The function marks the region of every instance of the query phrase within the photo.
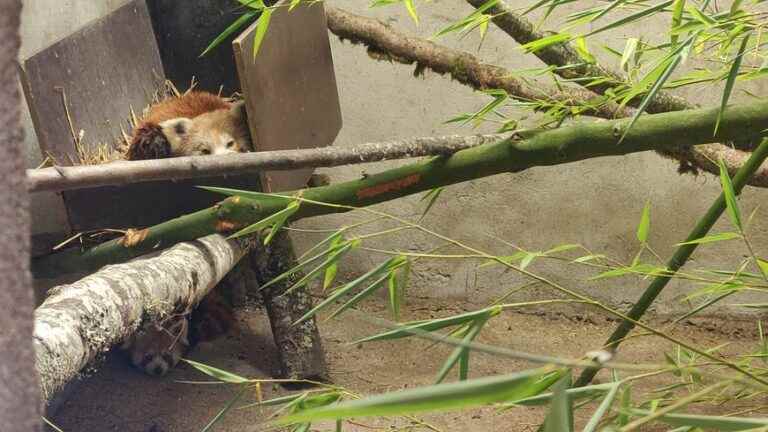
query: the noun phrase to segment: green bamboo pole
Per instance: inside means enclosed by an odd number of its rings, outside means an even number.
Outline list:
[[[686,262],[697,248],[698,243],[680,245],[667,263],[666,267],[668,271],[654,278],[640,298],[626,315],[634,321],[638,321],[661,292],[674,275]],[[735,194],[739,194],[749,179],[762,164],[768,156],[768,139],[764,139],[743,166],[737,171],[732,181]],[[725,196],[722,192],[705,214],[698,222],[685,240],[687,242],[706,236],[726,208]],[[634,322],[624,320],[607,340],[605,347],[613,351],[617,350],[620,343],[634,327]],[[586,368],[575,383],[576,387],[588,385],[600,368]]]
[[[577,124],[557,129],[522,133],[500,142],[460,151],[448,157],[432,158],[348,182],[304,190],[302,196],[313,201],[362,207],[442,186],[453,184],[506,172],[518,172],[534,166],[547,166],[604,156],[619,155],[662,148],[718,142],[763,135],[768,128],[768,100],[756,103],[732,106],[725,111],[716,135],[712,134],[719,109],[701,109],[642,116],[627,134],[622,142],[618,142],[628,124],[628,119]],[[150,227],[139,236],[131,236],[141,241],[113,240],[84,251],[72,249],[32,260],[32,269],[37,277],[52,277],[60,274],[94,270],[111,263],[121,262],[140,255],[216,232],[224,232],[253,223],[282,209],[286,204],[286,200],[274,197],[255,200],[232,196],[212,207]],[[304,203],[293,216],[292,220],[347,210]]]

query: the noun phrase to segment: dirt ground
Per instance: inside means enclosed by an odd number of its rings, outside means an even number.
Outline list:
[[[233,387],[217,384],[194,384],[183,381],[204,381],[207,377],[186,365],[181,365],[164,378],[156,379],[139,373],[128,366],[122,357],[108,356],[98,369],[80,382],[52,419],[64,432],[88,431],[160,432],[199,431],[234,395]],[[361,394],[379,393],[432,382],[449,349],[423,340],[404,340],[355,346],[347,342],[381,331],[367,316],[387,317],[384,301],[369,301],[363,309],[351,312],[338,319],[319,323],[329,365],[330,381]],[[478,341],[531,353],[576,357],[599,346],[616,324],[601,316],[548,311],[505,314],[493,319]],[[189,355],[192,359],[249,377],[269,378],[277,368],[276,357],[265,312],[258,309],[240,311],[241,334],[198,347]],[[543,415],[542,408],[519,408],[502,412],[489,408],[460,412],[452,412],[419,416],[423,424],[397,418],[379,420],[359,419],[344,425],[344,431],[404,430],[463,431],[536,431]],[[700,347],[712,347],[730,342],[725,352],[751,352],[756,346],[757,337],[754,322],[728,318],[707,318],[675,326],[673,334]],[[268,424],[270,410],[255,408],[233,409],[213,431],[254,431],[277,430]],[[656,338],[642,337],[631,340],[621,351],[618,360],[629,362],[663,362],[662,353],[672,345]],[[474,353],[470,365],[470,376],[478,376],[508,373],[530,367],[529,363]],[[464,311],[456,306],[431,301],[410,301],[405,319],[446,316]],[[288,393],[276,384],[263,388],[265,399]],[[663,377],[642,382],[642,386],[650,388],[668,383]],[[767,407],[750,415],[768,415],[768,398],[749,402]],[[577,426],[584,423],[590,410],[581,410],[583,418],[577,418]],[[660,327],[668,323],[661,316],[651,322]],[[317,425],[313,430],[334,430],[332,425]],[[657,426],[650,426],[645,431],[668,430]]]

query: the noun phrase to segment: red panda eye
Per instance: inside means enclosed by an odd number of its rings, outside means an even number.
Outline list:
[[[208,149],[203,149],[202,151],[201,149],[201,154],[206,155],[212,154],[210,153],[212,152]]]
[[[226,147],[229,148],[233,147],[235,145],[235,141],[232,140],[227,142]]]

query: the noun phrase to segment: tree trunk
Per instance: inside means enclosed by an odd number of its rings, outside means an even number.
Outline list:
[[[249,246],[243,241],[227,240],[221,235],[211,235],[191,242],[181,243],[154,256],[143,257],[124,264],[108,266],[72,284],[55,287],[49,291],[49,296],[35,311],[34,339],[37,368],[40,374],[43,397],[48,400],[88,364],[138,328],[143,319],[159,319],[169,314],[186,310],[198,302],[226,275],[245,253]]]
[[[9,432],[28,432],[40,429],[40,410],[39,393],[34,365],[34,353],[32,343],[34,299],[28,265],[30,248],[28,202],[24,176],[25,160],[22,145],[23,139],[19,115],[20,100],[16,70],[16,64],[20,40],[18,32],[21,2],[17,0],[0,0],[0,147],[4,151],[0,161],[0,273],[0,304],[4,309],[0,315],[0,429]]]
[[[308,288],[296,289],[289,293],[283,293],[304,275],[297,272],[292,277],[272,285],[261,293],[269,317],[274,340],[280,357],[281,377],[288,379],[320,379],[327,378],[324,352],[315,319],[307,320],[297,325],[292,325],[314,307]],[[293,267],[297,264],[291,239],[285,230],[281,230],[266,249],[261,244],[255,245],[253,250],[249,255],[253,269],[257,270],[258,283],[263,285]]]

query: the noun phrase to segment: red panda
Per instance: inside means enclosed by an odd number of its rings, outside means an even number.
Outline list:
[[[126,156],[127,160],[139,160],[198,155],[212,155],[251,151],[252,147],[244,102],[231,103],[222,98],[207,92],[195,91],[162,101],[150,107],[143,119],[134,130]],[[236,329],[233,304],[226,299],[221,291],[231,289],[230,285],[237,283],[232,271],[192,311],[178,314],[160,322],[147,322],[133,335],[126,339],[121,348],[128,356],[132,364],[150,375],[163,376],[178,363],[188,350],[199,342],[209,341]]]
[[[169,98],[150,107],[146,115],[133,131],[130,144],[126,156],[127,160],[139,160],[198,155],[221,154],[251,151],[252,147],[247,121],[245,106],[242,101],[231,103],[220,97],[207,92],[197,91],[190,91],[178,97]]]

